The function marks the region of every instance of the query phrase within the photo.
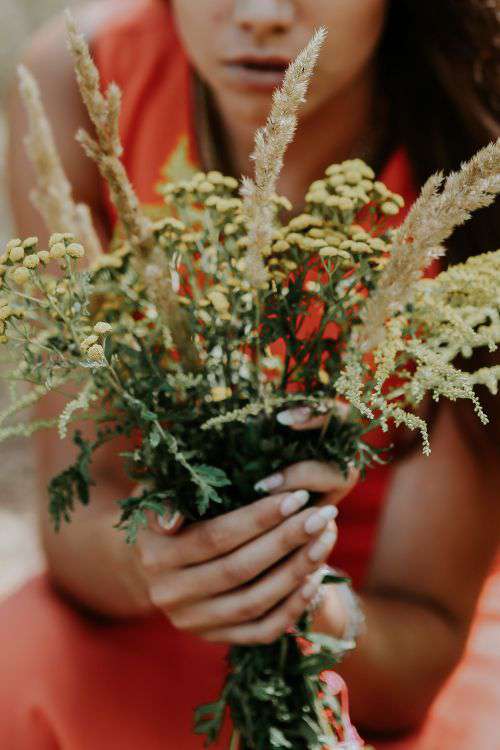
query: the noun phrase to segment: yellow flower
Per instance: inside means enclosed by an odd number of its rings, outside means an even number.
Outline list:
[[[47,264],[49,262],[50,258],[50,253],[46,250],[42,250],[37,253],[39,259],[43,264]]]
[[[207,176],[206,174],[207,179],[215,185],[222,184],[224,183],[224,177],[221,172],[213,170],[213,171],[208,172]]]
[[[290,245],[287,241],[283,240],[278,240],[278,241],[274,243],[272,247],[272,251],[276,253],[281,253],[286,251],[290,249]]]
[[[224,186],[231,190],[233,190],[237,189],[239,184],[237,180],[235,178],[231,177],[224,177],[223,182]]]
[[[399,212],[399,206],[395,203],[391,201],[384,201],[380,206],[381,212],[385,215],[397,215]]]
[[[9,257],[12,262],[19,262],[24,258],[25,252],[23,246],[17,245],[10,248],[9,253]]]
[[[206,180],[202,182],[197,186],[197,190],[201,193],[206,194],[213,192],[214,188],[213,184],[207,180]]]
[[[353,209],[354,207],[353,201],[349,198],[345,197],[341,197],[338,202],[338,206],[341,211],[348,211]]]
[[[87,337],[81,342],[80,347],[82,351],[86,352],[90,347],[98,342],[98,338],[96,335],[92,334]]]
[[[61,233],[55,233],[50,237],[49,242],[49,248],[50,248],[55,244],[57,244],[63,242],[65,238],[65,235]]]
[[[394,193],[391,193],[391,200],[395,203],[401,208],[405,207],[405,202],[403,197],[398,194]]]
[[[29,281],[30,277],[30,273],[28,268],[22,267],[18,267],[13,271],[11,276],[14,281],[19,285],[23,285]]]
[[[308,231],[308,236],[315,239],[324,239],[326,234],[326,232],[324,228],[313,228]]]
[[[357,185],[361,181],[362,177],[361,173],[358,171],[353,169],[345,172],[345,180],[348,184],[353,185]]]
[[[306,196],[306,202],[314,204],[323,204],[328,200],[329,194],[324,190],[322,191],[318,190],[309,192]]]
[[[104,351],[103,347],[99,344],[94,344],[89,347],[86,353],[89,361],[96,362],[104,362]]]
[[[66,248],[64,242],[59,242],[50,246],[50,254],[51,258],[55,259],[59,259],[63,258],[66,254]]]
[[[75,258],[82,258],[85,254],[84,246],[79,243],[70,243],[67,248],[66,251],[69,256]]]
[[[345,179],[343,175],[341,174],[335,174],[329,178],[328,183],[332,188],[336,188],[340,186],[345,184]]]
[[[273,195],[273,201],[277,206],[282,208],[287,211],[291,211],[293,208],[292,204],[289,199],[284,196],[275,195],[274,197]]]
[[[351,260],[351,256],[346,250],[342,250],[336,247],[326,246],[319,251],[320,255],[324,257],[339,257],[343,258],[347,260]]]
[[[112,331],[112,327],[109,323],[101,321],[101,322],[96,323],[94,326],[94,330],[95,334],[102,335],[108,334]]]
[[[342,172],[343,170],[342,166],[339,164],[334,164],[329,166],[326,170],[325,174],[328,176],[336,175]]]
[[[38,243],[38,237],[30,237],[25,239],[22,243],[23,248],[27,249],[31,249],[37,245]]]
[[[225,235],[229,236],[234,234],[238,231],[238,227],[235,224],[231,223],[227,223],[224,228],[224,231]]]
[[[370,238],[368,241],[371,247],[375,250],[382,252],[386,250],[387,249],[387,245],[382,239],[378,238]]]
[[[361,241],[351,241],[351,251],[359,253],[367,254],[371,254],[372,249],[368,243]]]
[[[380,181],[376,181],[373,186],[376,193],[377,193],[382,197],[384,197],[390,195],[390,192],[384,183]]]
[[[289,230],[294,231],[300,231],[305,229],[309,227],[320,227],[323,225],[323,221],[318,217],[313,216],[309,214],[301,214],[290,221],[288,226]]]
[[[228,399],[232,394],[231,388],[224,386],[216,386],[211,388],[211,400],[215,402],[219,402]]]
[[[40,259],[37,254],[32,254],[25,257],[23,262],[23,266],[28,269],[36,269],[40,262]]]
[[[0,321],[4,321],[13,316],[14,313],[11,307],[7,304],[0,306]]]
[[[209,291],[207,295],[208,298],[217,312],[222,313],[226,313],[229,309],[230,305],[228,300],[226,296],[221,292],[214,289]]]

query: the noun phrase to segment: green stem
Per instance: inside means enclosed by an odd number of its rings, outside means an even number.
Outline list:
[[[239,731],[235,729],[231,735],[230,746],[229,750],[239,750],[240,746],[240,739],[241,737]]]

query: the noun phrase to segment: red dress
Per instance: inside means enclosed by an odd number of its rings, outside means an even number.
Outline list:
[[[226,648],[208,644],[193,636],[177,631],[161,614],[139,620],[107,621],[79,611],[53,590],[47,577],[40,575],[0,605],[0,750],[201,750],[203,742],[191,732],[193,708],[216,697],[224,678]],[[126,167],[142,202],[159,202],[154,188],[166,163],[173,173],[197,164],[191,100],[189,66],[174,29],[167,3],[143,1],[137,3],[137,12],[103,30],[93,48],[105,85],[114,79],[124,90],[122,129]],[[492,575],[485,590],[466,657],[437,700],[419,736],[385,746],[387,750],[492,750],[499,749],[500,725],[496,710],[500,697],[499,677],[500,669],[500,580]],[[389,467],[376,467],[341,505],[339,541],[330,562],[344,568],[359,586],[371,555],[379,518],[391,473]],[[409,166],[403,151],[396,152],[379,177],[393,190],[403,195],[408,205],[415,197]],[[228,728],[216,748],[228,748]]]

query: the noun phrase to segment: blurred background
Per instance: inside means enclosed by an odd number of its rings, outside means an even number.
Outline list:
[[[0,597],[4,596],[23,582],[28,576],[42,568],[43,562],[37,539],[35,525],[34,502],[36,489],[33,453],[26,439],[0,444]],[[0,248],[9,239],[15,236],[9,211],[6,182],[5,151],[7,136],[5,117],[6,100],[20,54],[31,33],[48,18],[64,8],[78,4],[79,0],[1,0],[2,20],[0,27]],[[0,413],[8,400],[8,384],[3,377],[0,381]]]

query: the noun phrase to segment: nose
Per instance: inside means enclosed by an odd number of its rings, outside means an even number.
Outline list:
[[[257,41],[261,41],[268,37],[286,33],[293,23],[295,13],[293,0],[235,0],[235,21],[241,30],[253,36]]]

